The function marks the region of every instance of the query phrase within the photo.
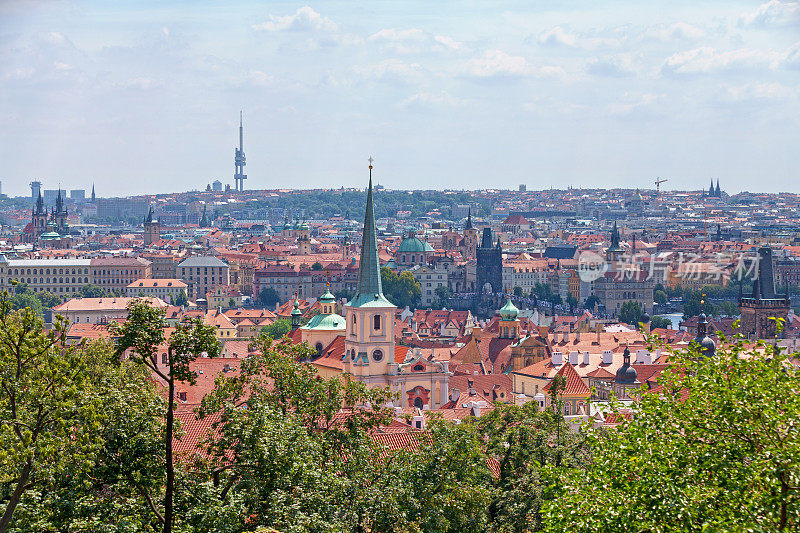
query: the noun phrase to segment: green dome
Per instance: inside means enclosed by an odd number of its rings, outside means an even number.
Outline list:
[[[425,246],[423,242],[419,239],[415,237],[408,237],[403,240],[400,245],[398,251],[402,253],[420,253],[425,251]]]
[[[515,320],[517,317],[519,311],[517,307],[513,304],[510,298],[509,298],[506,304],[500,309],[499,314],[503,320]]]
[[[301,328],[307,330],[311,329],[322,330],[346,330],[346,325],[345,318],[340,315],[333,313],[335,314],[317,314],[304,326]]]
[[[332,293],[331,295],[329,288],[318,300],[322,303],[334,303],[335,301],[335,297]]]
[[[302,315],[302,313],[299,308],[299,303],[297,299],[295,299],[292,312],[291,311],[291,315]]]

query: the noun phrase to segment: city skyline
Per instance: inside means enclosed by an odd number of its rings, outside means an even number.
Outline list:
[[[95,182],[100,196],[122,196],[199,189],[217,179],[233,186],[233,150],[238,144],[238,111],[243,108],[249,189],[363,187],[365,157],[376,156],[376,183],[395,189],[547,188],[652,188],[656,176],[669,179],[664,189],[697,190],[718,177],[726,191],[797,192],[796,174],[800,80],[800,8],[797,2],[766,2],[675,3],[646,6],[621,1],[601,8],[574,3],[552,8],[543,3],[460,4],[454,9],[426,4],[359,6],[338,2],[201,4],[187,13],[187,3],[118,5],[8,2],[0,6],[0,93],[0,110],[5,122],[0,147],[2,190],[12,196],[27,196],[29,181],[42,179],[46,188],[89,189]]]

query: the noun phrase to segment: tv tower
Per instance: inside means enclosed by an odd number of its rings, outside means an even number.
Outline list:
[[[234,180],[235,182],[234,187],[236,191],[244,191],[244,180],[248,178],[244,171],[244,167],[246,164],[246,158],[243,149],[243,132],[242,113],[240,110],[239,144],[239,148],[235,150],[235,169]]]

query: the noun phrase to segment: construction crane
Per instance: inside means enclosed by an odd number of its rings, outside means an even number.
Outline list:
[[[656,203],[658,206],[658,203],[660,195],[660,184],[665,182],[669,180],[665,179],[662,179],[658,176],[655,181],[655,184],[657,188]]]

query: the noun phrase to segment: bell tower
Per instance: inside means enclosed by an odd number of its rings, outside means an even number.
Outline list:
[[[355,378],[375,386],[385,386],[390,363],[395,363],[394,345],[394,316],[396,308],[383,294],[378,254],[373,202],[372,173],[373,158],[369,157],[370,177],[369,181],[363,230],[357,292],[351,301],[346,304],[344,309],[347,327],[345,338],[345,371]]]

